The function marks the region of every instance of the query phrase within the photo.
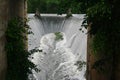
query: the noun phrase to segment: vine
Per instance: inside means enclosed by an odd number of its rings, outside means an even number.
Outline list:
[[[102,73],[106,73],[106,72],[108,73],[111,69],[111,67],[107,68],[107,67],[111,65],[108,65],[112,63],[112,59],[113,51],[111,47],[112,42],[111,39],[111,33],[113,30],[113,26],[111,26],[111,5],[109,4],[110,3],[104,0],[98,0],[100,1],[89,3],[88,4],[89,6],[86,11],[86,15],[85,19],[86,18],[83,22],[83,25],[86,29],[86,26],[89,26],[87,25],[86,24],[87,21],[87,24],[89,24],[91,28],[90,31],[88,31],[89,34],[93,36],[94,36],[93,39],[92,43],[93,55],[95,56],[96,60],[94,63],[92,68],[97,70],[98,72]],[[81,28],[80,30],[82,30]]]
[[[112,50],[110,47],[110,38],[111,40],[110,35],[111,29],[109,28],[113,27],[109,24],[111,24],[111,9],[109,4],[108,6],[107,2],[106,4],[104,0],[101,0],[101,2],[99,2],[92,7],[88,9],[88,11],[87,15],[89,16],[88,18],[88,22],[92,22],[90,33],[92,35],[94,35],[92,46],[93,52],[97,59],[93,65],[93,68],[97,70],[100,73],[105,73],[107,72],[108,74],[111,69],[111,67],[107,68],[109,65],[107,64],[111,64],[112,53],[111,49]]]
[[[36,65],[33,64],[29,59],[30,55],[34,52],[30,53],[32,52],[28,52],[28,50],[26,48],[26,43],[25,41],[27,40],[26,33],[27,35],[27,31],[29,28],[26,24],[26,19],[25,22],[22,18],[18,17],[16,17],[12,19],[8,22],[8,27],[6,33],[6,39],[7,41],[6,45],[7,59],[8,66],[6,80],[28,80],[28,75],[31,74],[32,74],[32,69],[33,69],[37,70]]]

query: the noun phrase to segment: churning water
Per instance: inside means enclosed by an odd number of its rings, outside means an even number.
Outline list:
[[[78,30],[81,28],[82,21],[83,23],[84,14],[74,14],[73,17],[71,17],[67,19],[66,20],[65,15],[61,16],[59,16],[55,14],[43,14],[42,13],[41,18],[34,17],[33,13],[32,15],[31,13],[28,17],[30,21],[28,23],[31,29],[31,31],[35,34],[32,34],[28,35],[29,45],[28,45],[29,50],[30,50],[36,47],[40,50],[42,50],[42,52],[38,52],[34,53],[32,61],[34,62],[41,71],[37,73],[38,72],[33,71],[34,74],[33,75],[35,78],[35,80],[86,80],[85,77],[86,69],[86,65],[84,64],[86,61],[87,40],[86,29],[82,28],[82,31]],[[77,63],[78,62],[80,63]]]

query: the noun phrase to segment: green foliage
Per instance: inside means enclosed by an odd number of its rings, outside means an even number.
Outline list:
[[[55,40],[58,41],[59,40],[63,40],[63,35],[59,32],[57,32],[53,34],[57,35],[56,36]]]
[[[31,53],[28,52],[26,48],[26,35],[28,27],[24,21],[22,20],[24,19],[18,18],[14,18],[10,20],[8,24],[8,27],[6,33],[6,38],[7,42],[6,44],[7,60],[8,66],[6,80],[28,80],[28,74],[29,74],[33,73],[31,71],[32,69],[36,69],[37,70],[35,65],[28,59],[31,54]]]
[[[87,0],[60,0],[58,10],[58,14],[61,13],[66,13],[69,8],[71,8],[73,14],[74,13],[85,13],[87,6]]]
[[[107,71],[106,66],[109,62],[109,64],[111,63],[112,53],[112,49],[109,47],[111,47],[110,44],[111,43],[110,40],[111,38],[110,33],[112,30],[111,31],[112,26],[110,25],[111,23],[111,7],[109,3],[108,3],[104,0],[98,0],[100,1],[93,2],[93,6],[89,7],[87,10],[87,16],[88,16],[87,18],[88,24],[91,23],[92,23],[91,26],[91,30],[88,32],[92,35],[94,35],[92,47],[94,52],[94,55],[97,57],[97,61],[93,64],[93,68],[95,69],[99,72],[105,72]]]
[[[74,64],[77,65],[79,70],[81,71],[84,65],[85,67],[86,63],[85,61],[78,61]]]
[[[97,34],[95,33],[99,30],[102,30],[107,31],[111,23],[111,7],[108,5],[104,3],[100,2],[98,3],[97,3],[93,6],[87,9],[87,14],[88,18],[87,19],[88,23],[92,22],[91,29],[90,33],[93,34]]]
[[[40,12],[41,13],[56,13],[57,12],[57,8],[59,0],[28,0],[28,12],[31,13],[35,13],[37,7]],[[52,10],[51,11],[51,9],[52,9]]]
[[[36,8],[38,8],[41,14],[42,13],[54,13],[61,14],[66,13],[69,8],[73,9],[72,10],[72,13],[85,13],[86,12],[87,4],[87,0],[28,0],[28,12],[31,13],[35,12]]]
[[[107,48],[107,45],[106,45],[107,44],[107,40],[104,32],[100,32],[95,35],[94,39],[93,39],[93,50],[95,55],[102,55],[103,54],[104,55],[105,53],[107,54],[105,51],[105,50]],[[106,44],[105,43],[106,43]],[[100,56],[99,56],[100,57]]]
[[[120,26],[119,18],[120,17],[115,17],[116,15],[118,16],[118,14],[119,12],[116,13],[117,7],[115,10],[114,8],[116,5],[112,3],[115,3],[108,0],[89,0],[88,5],[87,11],[86,13],[87,17],[86,19],[89,25],[90,24],[91,24],[91,28],[89,32],[90,34],[94,36],[93,39],[92,47],[94,52],[93,56],[94,55],[95,55],[97,59],[95,63],[93,64],[93,68],[99,71],[100,72],[106,72],[110,73],[111,69],[114,68],[115,65],[114,65],[116,58],[115,60],[115,55],[116,55],[120,54],[118,53],[119,49],[115,47],[118,46],[116,45],[120,45],[120,41],[118,41],[118,38],[120,38],[120,32],[119,34],[120,28],[120,27],[117,26]],[[108,66],[112,66],[110,67],[108,69]],[[113,14],[114,12],[114,16]],[[106,66],[107,64],[107,68]],[[115,44],[116,43],[118,44]],[[120,48],[119,46],[118,47]],[[110,64],[112,65],[109,65]]]

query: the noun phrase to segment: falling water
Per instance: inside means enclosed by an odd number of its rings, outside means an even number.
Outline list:
[[[30,21],[28,23],[31,29],[31,31],[35,34],[32,34],[28,35],[29,43],[28,47],[29,49],[30,50],[36,47],[39,47],[37,48],[43,51],[34,53],[32,61],[34,62],[41,71],[37,73],[38,72],[33,71],[34,74],[33,75],[36,79],[37,80],[86,80],[84,74],[85,76],[86,69],[86,65],[82,66],[80,70],[78,65],[76,65],[76,62],[81,61],[86,62],[87,39],[86,30],[87,29],[82,28],[82,31],[78,30],[82,27],[81,26],[84,16],[84,14],[74,14],[73,17],[71,17],[67,19],[66,20],[65,15],[59,16],[55,14],[43,14],[42,13],[41,18],[34,17],[33,13],[28,15]],[[58,40],[56,39],[57,35],[54,33],[59,32],[61,32],[58,34],[62,36],[62,38]]]

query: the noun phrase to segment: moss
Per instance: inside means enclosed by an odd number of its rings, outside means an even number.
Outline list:
[[[63,35],[59,32],[57,32],[53,34],[57,35],[56,36],[55,40],[58,41],[59,40],[63,40]]]

